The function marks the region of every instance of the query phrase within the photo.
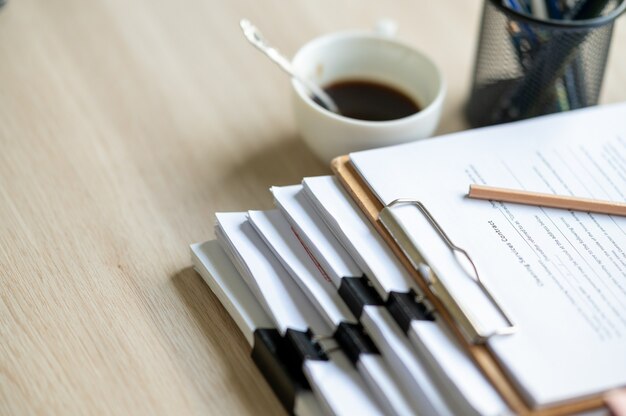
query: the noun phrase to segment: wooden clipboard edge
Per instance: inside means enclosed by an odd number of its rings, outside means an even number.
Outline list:
[[[603,397],[599,395],[574,402],[536,409],[531,409],[524,400],[502,368],[486,346],[470,344],[465,338],[437,297],[433,295],[397,245],[391,236],[378,220],[378,215],[383,206],[353,167],[348,155],[335,158],[331,163],[331,168],[335,175],[389,246],[405,268],[409,271],[429,300],[487,378],[512,410],[518,414],[540,416],[557,416],[571,414],[599,408],[604,405]]]

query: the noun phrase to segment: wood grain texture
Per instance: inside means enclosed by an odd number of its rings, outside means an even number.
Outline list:
[[[0,414],[277,414],[283,410],[249,358],[246,342],[214,296],[190,267],[188,243],[211,239],[214,211],[271,207],[268,186],[297,183],[302,176],[330,173],[300,142],[291,117],[289,81],[245,42],[236,23],[247,16],[289,55],[302,43],[323,33],[349,28],[367,28],[381,15],[398,20],[401,38],[427,53],[443,68],[449,89],[439,134],[467,128],[460,111],[468,90],[480,12],[480,1],[396,2],[356,1],[234,1],[98,0],[10,0],[0,14]],[[602,102],[626,100],[626,21],[617,25],[602,96]]]

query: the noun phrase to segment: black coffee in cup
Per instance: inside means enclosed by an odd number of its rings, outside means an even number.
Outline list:
[[[339,109],[340,114],[346,117],[369,121],[389,121],[409,116],[420,111],[419,105],[410,97],[401,91],[388,85],[368,80],[342,80],[324,87],[324,91],[333,99]],[[318,100],[314,99],[317,104],[322,105]]]

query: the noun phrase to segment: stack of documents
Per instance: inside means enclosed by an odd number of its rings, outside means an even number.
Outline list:
[[[626,219],[614,216],[467,199],[463,197],[470,182],[624,201],[626,196],[626,105],[622,104],[455,134],[439,139],[357,153],[334,162],[335,176],[310,177],[295,186],[271,187],[276,209],[215,214],[215,240],[190,246],[194,265],[241,330],[250,345],[253,360],[287,410],[295,414],[496,415],[530,412],[558,414],[599,408],[603,392],[626,385]]]

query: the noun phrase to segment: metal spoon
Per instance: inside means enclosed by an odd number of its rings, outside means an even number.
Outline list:
[[[240,25],[247,40],[254,46],[266,55],[282,69],[306,88],[319,102],[323,107],[332,112],[339,114],[339,110],[337,106],[330,96],[326,93],[316,84],[306,79],[301,77],[294,72],[291,62],[276,49],[267,42],[260,32],[251,22],[246,19],[241,19]]]

